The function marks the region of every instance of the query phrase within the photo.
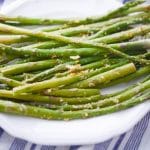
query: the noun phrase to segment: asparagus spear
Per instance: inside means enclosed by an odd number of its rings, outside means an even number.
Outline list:
[[[24,74],[14,75],[10,76],[12,75],[8,76],[10,79],[11,79],[19,81],[28,80],[26,79],[30,78],[34,76],[34,74],[28,73],[22,73]]]
[[[111,47],[117,49],[121,51],[125,51],[123,50],[127,51],[130,50],[128,51],[133,50],[133,51],[142,50],[149,49],[150,47],[150,39],[143,39],[141,40],[133,41],[120,43],[110,44],[108,45]]]
[[[61,107],[62,106],[58,107],[60,106],[56,107],[58,106],[55,107],[60,108],[64,110],[75,110],[88,109],[101,108],[113,105],[118,103],[122,103],[121,102],[131,98],[135,95],[142,92],[143,91],[150,88],[150,80],[147,81],[143,83],[140,83],[140,85],[133,86],[133,88],[127,88],[127,90],[125,90],[119,94],[115,96],[111,97],[101,100],[94,102],[89,103],[82,105],[69,105],[67,104]]]
[[[20,61],[18,63],[9,65],[2,68],[0,68],[0,72],[4,73],[2,74],[9,76],[7,75],[11,75],[27,72],[33,72],[33,71],[45,69],[53,67],[56,65],[66,62],[68,60],[61,60],[57,59],[45,60],[33,62],[31,62],[29,61],[33,59],[28,59],[24,61],[19,64],[18,64]],[[96,61],[100,59],[100,57],[85,57],[87,58],[78,59],[80,60],[75,60],[74,62],[82,64],[85,64],[90,63]]]
[[[15,48],[1,44],[0,45],[1,50],[4,52],[11,54],[17,54],[21,55],[26,56],[30,54],[30,56],[36,56],[42,58],[44,57],[49,58],[51,56],[66,56],[64,57],[75,55],[79,54],[83,56],[87,56],[91,55],[91,53],[95,52],[94,56],[95,55],[99,53],[103,52],[107,50],[112,53],[126,58],[130,60],[131,60],[145,64],[149,64],[149,61],[141,58],[137,58],[133,56],[128,56],[128,55],[118,51],[108,46],[101,44],[85,42],[79,42],[79,44],[81,43],[87,45],[95,47],[97,47],[97,49],[87,48],[81,48],[77,50],[75,49],[70,49],[70,51],[66,51],[62,49],[61,48],[56,51],[57,50],[53,50],[49,51],[50,50],[45,51],[40,49],[34,50],[35,49],[30,50],[18,48]],[[98,49],[98,48],[102,48],[103,49]],[[78,42],[77,40],[76,42]]]
[[[12,53],[17,55],[20,56],[27,56],[34,57],[34,56],[38,58],[56,58],[54,57],[58,58],[58,57],[62,58],[62,57],[64,58],[72,56],[78,56],[76,55],[83,56],[89,56],[93,55],[94,56],[99,55],[104,52],[103,50],[96,48],[92,49],[94,48],[68,48],[66,49],[62,47],[63,48],[57,48],[49,50],[45,49],[46,50],[40,49],[28,49],[16,48],[9,46],[5,46],[7,45],[0,44],[0,47],[2,51],[7,53],[8,54],[12,54]]]
[[[141,75],[146,75],[150,73],[150,66],[145,66],[147,67],[143,67],[137,70],[136,72],[126,76],[124,78],[120,78],[117,80],[111,81],[113,82],[103,84],[99,86],[100,88],[105,87],[111,86],[114,85],[121,83],[124,83],[137,78],[143,76]]]
[[[139,23],[149,23],[150,21],[149,16],[150,18],[150,14],[145,14],[142,16],[137,18],[133,18],[129,20],[118,22],[110,26],[106,27],[105,27],[101,30],[95,34],[89,37],[89,39],[93,39],[98,38],[114,33],[124,30],[128,29],[129,28],[131,27],[129,26]]]
[[[7,44],[11,44],[21,42],[35,41],[36,41],[34,38],[30,37],[27,38],[27,36],[21,35],[0,35],[0,43]]]
[[[72,27],[65,29],[61,29],[57,31],[56,31],[52,33],[61,34],[67,36],[71,36],[75,34],[82,33],[82,31],[85,32],[90,32],[90,33],[94,31],[98,31],[104,26],[109,26],[114,24],[115,23],[122,21],[127,21],[133,18],[140,18],[144,15],[146,14],[142,13],[141,14],[131,15],[133,16],[128,16],[117,18],[102,22],[98,23],[96,23],[85,25],[81,25],[76,27]],[[21,42],[32,41],[36,42],[37,40],[35,38],[22,35],[14,35],[10,37],[6,36],[1,36],[0,41],[0,43],[8,44],[17,43]],[[28,46],[28,48],[50,48],[54,47],[61,46],[64,44],[56,41],[45,41],[47,42],[42,42],[38,43]],[[43,28],[40,30],[34,30],[37,31],[41,31],[50,32],[52,28],[45,30]]]
[[[22,73],[27,72],[38,70],[49,68],[55,66],[57,64],[63,62],[61,61],[56,59],[54,60],[46,60],[34,62],[30,62],[19,64],[12,65],[1,68],[0,67],[0,72],[4,75],[13,75]]]
[[[135,50],[137,51],[138,49],[141,50],[149,49],[150,47],[150,40],[148,39],[143,39],[141,40],[135,41],[125,42],[121,43],[109,44],[110,47],[117,49],[121,51],[135,51]],[[26,49],[35,48],[50,48],[51,46],[51,42],[52,43],[56,43],[52,41],[49,42],[48,40],[47,42],[43,42],[31,45],[25,47]],[[62,48],[66,48],[66,50],[71,47],[68,46],[67,48],[67,46]],[[54,48],[55,46],[56,45],[52,45]],[[59,45],[59,42],[58,43]],[[73,50],[73,47],[72,48]]]
[[[103,73],[101,74],[99,74],[88,79],[75,83],[69,86],[70,89],[70,87],[73,88],[77,87],[80,88],[90,88],[94,87],[98,85],[100,85],[104,83],[108,83],[112,80],[116,79],[120,77],[122,77],[131,73],[135,72],[136,70],[136,69],[133,63],[131,63],[126,65],[125,65],[111,70]]]
[[[0,29],[5,29],[10,32],[13,33],[23,34],[36,37],[39,38],[43,38],[56,40],[62,42],[69,44],[74,44],[83,46],[94,47],[101,49],[102,49],[111,53],[128,59],[134,61],[139,62],[143,64],[149,64],[150,62],[147,60],[137,58],[133,56],[130,56],[114,49],[106,45],[92,42],[87,40],[88,41],[75,39],[73,38],[65,37],[60,35],[56,35],[51,33],[37,32],[32,32],[31,30],[16,28],[18,27],[12,27],[8,25],[0,24]],[[150,28],[150,26],[148,25],[146,26],[140,27],[139,31],[142,33],[144,32],[145,33],[149,32]],[[1,44],[0,46],[2,50],[9,51],[10,49],[10,47],[4,48],[4,45]]]
[[[55,67],[44,71],[38,74],[37,74],[31,78],[30,77],[27,81],[26,79],[26,83],[31,83],[36,81],[40,81],[50,78],[52,75],[53,77],[53,74],[57,72],[69,70],[69,72],[70,72],[74,73],[79,72],[86,69],[96,69],[96,68],[104,66],[107,62],[108,64],[108,59],[105,59],[101,61],[98,61],[88,64],[84,66],[79,66],[81,65],[77,63],[79,62],[69,62],[55,66]]]
[[[88,110],[74,111],[70,111],[66,112],[61,110],[54,110],[48,109],[32,106],[26,105],[4,100],[0,100],[0,112],[9,113],[19,115],[21,115],[33,117],[44,119],[49,119],[49,120],[53,119],[58,120],[67,120],[76,119],[87,118],[91,117],[98,116],[115,112],[121,110],[126,109],[132,107],[149,99],[150,97],[149,92],[147,93],[142,95],[138,97],[134,97],[128,100],[121,103],[111,106],[105,108]]]
[[[150,76],[146,76],[143,80],[139,80],[141,81],[137,84],[134,84],[120,91],[119,91],[109,94],[101,95],[105,98],[108,98],[116,96],[130,90],[138,85],[138,84],[143,83],[146,81],[148,81],[150,78]],[[147,89],[147,91],[148,91],[148,90]]]
[[[30,49],[24,48],[26,49],[20,48],[16,48],[9,46],[5,46],[7,45],[0,44],[0,47],[2,51],[10,55],[12,54],[12,53],[17,55],[18,56],[27,57],[27,56],[39,58],[39,59],[46,58],[67,58],[71,56],[78,56],[82,57],[87,56],[97,56],[97,55],[101,56],[105,54],[107,55],[108,51],[107,53],[106,50],[97,48],[96,47],[92,48],[65,48],[65,47],[50,49],[52,50],[46,49],[38,49],[34,48]],[[128,50],[128,46],[130,49],[130,44],[132,47],[132,43],[126,43],[125,45],[127,48],[123,50]],[[150,42],[149,41],[148,39],[147,41],[140,43],[135,43],[135,45],[142,45],[142,43]],[[117,46],[110,46],[113,47],[117,47],[118,50],[120,45],[120,44],[115,45]],[[138,59],[141,60],[142,60],[142,58]]]
[[[137,27],[136,28],[125,31],[123,31],[118,33],[114,33],[114,34],[99,38],[91,40],[94,42],[100,42],[110,44],[112,43],[116,43],[121,41],[128,40],[138,35],[145,35],[145,34],[150,32],[150,25],[145,25]]]
[[[81,33],[81,30],[85,30],[87,29],[88,31],[93,32],[91,29],[93,29],[94,26],[96,26],[98,30],[104,26],[106,26],[106,28],[102,29],[102,31],[100,29],[100,32],[103,32],[103,33],[108,30],[108,32],[112,30],[112,29],[111,28],[115,26],[116,26],[116,24],[119,24],[123,22],[129,22],[127,21],[132,22],[129,20],[132,20],[134,18],[135,21],[139,21],[140,23],[141,18],[146,17],[144,16],[148,16],[147,14],[143,13],[141,14],[139,14],[126,17],[118,18],[114,19],[104,22],[94,24],[90,24],[85,26],[82,25],[77,27],[74,27],[62,30],[55,31],[54,33],[59,34],[66,35],[64,36],[69,36],[75,33]],[[64,45],[63,44],[56,41],[46,41],[48,42],[43,42],[36,44],[30,45],[32,46],[28,46],[25,48],[51,48],[53,45],[53,47],[58,46]],[[117,32],[116,31],[116,28],[112,28],[114,29],[113,31]],[[148,18],[147,22],[149,20]],[[113,26],[114,23],[115,25]],[[91,36],[90,37],[91,39]]]
[[[125,5],[113,11],[112,11],[105,15],[104,16],[92,17],[87,18],[83,19],[77,19],[71,20],[65,19],[67,20],[63,19],[45,19],[35,18],[19,17],[10,17],[2,15],[0,17],[0,21],[3,22],[9,22],[7,21],[14,22],[12,21],[17,22],[24,24],[31,25],[40,25],[63,24],[65,23],[66,24],[74,25],[87,24],[101,21],[108,20],[108,19],[117,17],[126,15],[126,10],[128,10],[128,9],[136,6],[145,2],[144,0],[137,0],[135,1],[126,3]]]
[[[71,97],[69,98],[76,97],[86,97],[94,95],[98,95],[100,94],[100,90],[98,89],[79,89],[76,88],[72,89],[56,89],[52,90],[54,89],[49,89],[45,91],[44,90],[44,94],[51,96],[64,97]]]
[[[24,101],[30,102],[34,102],[45,103],[58,105],[67,103],[70,104],[83,104],[91,102],[97,101],[102,98],[101,97],[100,92],[96,95],[91,95],[92,96],[86,97],[81,97],[69,98],[61,97],[45,96],[37,94],[24,93],[20,94],[14,95],[13,91],[5,90],[0,90],[0,97],[7,98],[15,99],[21,102]],[[81,90],[84,91],[86,92],[86,90]],[[91,89],[91,94],[92,94],[92,90]]]
[[[138,56],[140,58],[150,58],[150,51],[147,52]]]
[[[113,44],[109,44],[110,47],[117,49],[121,51],[135,51],[135,50],[137,51],[138,49],[141,50],[149,49],[150,47],[150,39],[144,39],[142,40],[135,41],[129,42],[117,43]],[[26,50],[30,50],[29,49],[38,47],[39,48],[47,48],[48,45],[49,47],[49,43],[51,46],[51,41],[49,42],[42,42],[38,44],[36,44],[30,45],[25,47]],[[66,49],[66,50],[70,48],[74,50],[75,52],[77,48],[69,47],[71,46],[65,46],[67,47],[63,47],[60,49],[59,47],[59,50]],[[57,51],[57,49],[53,49],[53,51]],[[93,48],[94,49],[93,51],[97,49]]]
[[[15,87],[18,86],[23,85],[21,82],[8,78],[1,75],[0,76],[0,82],[7,85],[11,87]]]
[[[65,45],[64,44],[56,41],[43,41],[45,42],[40,42],[33,44],[22,47],[22,48],[26,49],[39,48],[40,49],[53,48],[61,46]],[[28,37],[27,38],[28,40]]]
[[[136,12],[144,11],[145,12],[149,12],[150,10],[150,5],[138,5],[138,6],[130,8],[131,9],[126,10],[126,14],[128,14]]]
[[[143,22],[145,20],[147,22],[149,22],[149,19],[146,17],[149,17],[149,14],[147,13],[138,13],[140,14],[136,14],[131,16],[127,16],[116,18],[111,19],[106,21],[95,23],[84,25],[77,26],[68,28],[55,31],[52,33],[59,34],[66,36],[72,36],[77,34],[86,33],[91,33],[96,32],[102,29],[103,31],[103,27],[107,27],[108,25],[108,28],[112,25],[116,23],[119,23],[123,21],[132,21],[134,17],[135,22],[136,21],[139,22]],[[141,21],[139,20],[141,17]],[[41,30],[44,31],[46,30]]]
[[[122,17],[124,18],[120,18],[112,19],[112,20],[99,23],[97,23],[86,25],[82,25],[75,27],[71,27],[66,29],[62,29],[54,32],[54,33],[59,34],[65,35],[66,36],[70,36],[78,33],[87,32],[99,31],[100,28],[104,26],[110,25],[119,21],[123,20],[127,18],[129,19],[129,17]],[[11,35],[11,37],[7,35],[3,35],[1,36],[0,37],[0,43],[6,44],[10,44],[23,42],[32,41],[36,41],[36,39],[32,37],[30,37],[23,35]],[[50,48],[54,46],[55,47],[63,45],[64,44],[56,41],[45,41],[47,42],[42,42],[34,44],[28,47],[29,48]],[[45,31],[49,32],[47,31],[51,32],[47,29],[48,30],[43,30],[44,29],[40,30],[34,30],[37,31],[42,31],[47,32]],[[138,13],[137,17],[141,16]],[[4,32],[6,31],[4,30],[3,30]]]
[[[31,92],[40,90],[48,88],[53,88],[70,84],[87,78],[94,74],[98,72],[101,72],[103,70],[102,68],[88,73],[86,72],[88,71],[82,72],[76,75],[72,75],[72,74],[65,77],[48,80],[31,84],[29,84],[22,86],[14,88],[14,92],[15,94],[20,93]],[[113,79],[118,79],[116,78],[122,77],[128,74],[135,72],[136,69],[133,63],[129,63],[131,64],[124,65],[120,67],[114,69],[105,73],[104,72],[103,78],[99,78],[101,79],[96,81],[99,83],[101,83],[109,81]],[[108,66],[108,68],[112,67],[113,66]],[[98,83],[94,83],[95,85]],[[99,77],[101,75],[100,73]]]

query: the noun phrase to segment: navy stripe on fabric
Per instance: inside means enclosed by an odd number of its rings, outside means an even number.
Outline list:
[[[35,150],[36,146],[36,144],[32,144],[30,150]]]
[[[76,150],[80,147],[82,147],[80,145],[76,145],[75,147],[74,145],[69,147],[71,148],[68,150]]]
[[[124,134],[120,135],[120,137],[119,138],[114,146],[113,150],[118,150],[119,147],[124,138],[126,134],[125,132]]]
[[[0,130],[0,137],[1,137],[4,131],[1,127]]]
[[[10,150],[24,150],[25,147],[27,143],[27,141],[21,139],[15,138],[9,149]]]
[[[143,136],[148,126],[148,125],[150,118],[150,111],[139,123],[135,126],[132,133],[125,146],[124,150],[128,150],[132,149],[133,150],[137,150],[139,146]]]
[[[123,0],[123,3],[125,3],[129,1],[132,1],[130,0]]]
[[[94,146],[94,150],[107,150],[107,149],[110,144],[112,140],[111,138],[110,140],[97,144]]]
[[[54,146],[43,146],[42,145],[41,150],[55,150],[56,147]]]
[[[0,4],[2,4],[4,1],[5,0],[0,0]]]

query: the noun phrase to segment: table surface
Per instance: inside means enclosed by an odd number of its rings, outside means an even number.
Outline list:
[[[120,135],[104,142],[93,145],[84,145],[72,146],[60,146],[62,147],[55,146],[37,145],[24,140],[13,137],[5,132],[1,127],[0,130],[0,150],[138,150],[149,150],[150,148],[150,111],[140,122],[127,132]],[[5,6],[16,0],[0,0],[1,5]],[[126,1],[128,0],[124,0],[124,2]]]

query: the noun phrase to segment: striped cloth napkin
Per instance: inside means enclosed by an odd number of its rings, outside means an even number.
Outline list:
[[[108,140],[104,142],[93,145],[83,145],[73,146],[75,145],[69,146],[55,146],[37,145],[24,140],[13,137],[9,135],[1,128],[0,129],[0,150],[150,150],[150,111],[140,122],[127,132],[122,134],[121,135]],[[0,0],[0,4],[4,3],[4,0]],[[5,0],[6,3],[9,0]],[[122,1],[125,2],[129,0],[127,0]]]

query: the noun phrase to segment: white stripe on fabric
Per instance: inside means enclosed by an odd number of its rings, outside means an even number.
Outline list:
[[[0,140],[0,150],[8,150],[14,139],[13,137],[9,135],[5,132],[4,132],[1,137]]]
[[[94,149],[94,145],[85,145],[87,146],[82,146],[77,149],[79,150],[93,150]]]
[[[29,142],[28,142],[25,147],[24,150],[30,150],[32,144]]]
[[[36,145],[36,146],[35,150],[40,150],[42,146],[40,145]]]
[[[139,150],[149,150],[150,148],[150,120],[149,118],[149,123],[147,128],[143,136],[140,146],[139,145]],[[150,116],[150,113],[149,114]]]

